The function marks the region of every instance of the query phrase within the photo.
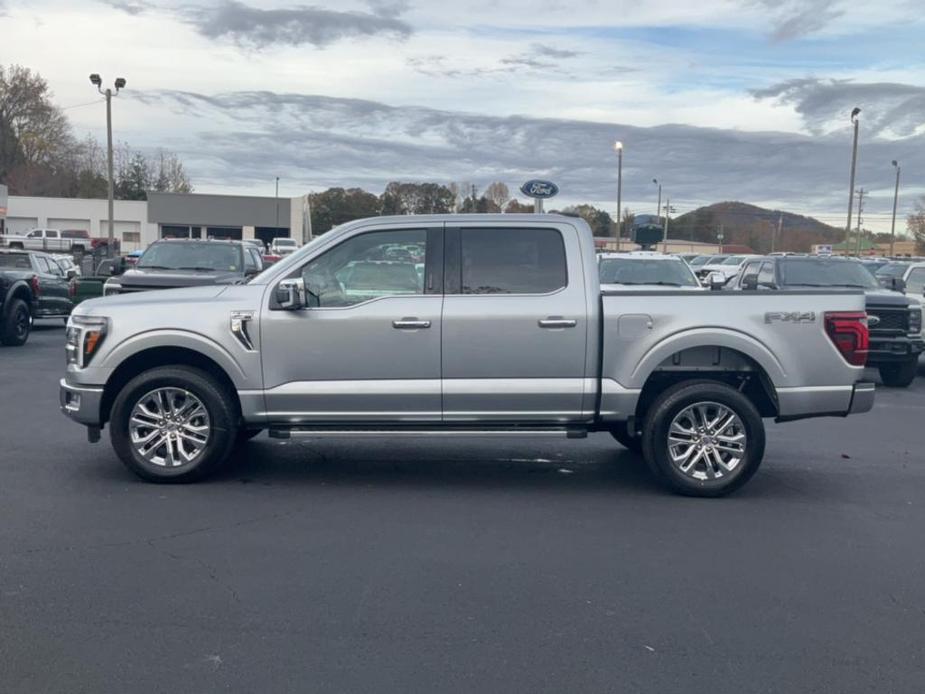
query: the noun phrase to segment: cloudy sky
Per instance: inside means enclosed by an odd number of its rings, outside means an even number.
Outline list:
[[[863,108],[858,183],[871,193],[865,216],[870,228],[888,229],[895,159],[903,166],[902,214],[925,189],[925,19],[920,0],[881,0],[869,4],[838,0],[511,0],[341,0],[337,3],[257,0],[0,0],[3,63],[22,62],[44,74],[78,131],[103,135],[104,113],[86,77],[92,72],[129,81],[113,110],[117,137],[140,147],[167,146],[183,155],[198,191],[272,194],[274,177],[281,177],[281,194],[294,195],[335,185],[360,185],[378,193],[388,180],[505,181],[513,188],[530,176],[548,177],[560,183],[563,202],[591,201],[615,211],[616,169],[613,141],[625,142],[624,201],[633,211],[655,212],[655,176],[680,213],[710,202],[735,199],[812,214],[840,226],[846,217],[852,106]]]

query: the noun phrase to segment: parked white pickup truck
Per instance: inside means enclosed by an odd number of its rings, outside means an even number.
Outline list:
[[[67,416],[86,426],[92,442],[108,424],[112,444],[123,462],[140,477],[157,482],[187,481],[203,477],[222,463],[235,447],[265,428],[274,436],[556,436],[579,438],[603,430],[642,454],[657,476],[680,493],[707,496],[723,495],[743,485],[757,470],[765,450],[764,418],[787,420],[865,412],[873,406],[874,386],[862,379],[868,341],[864,293],[857,291],[726,292],[601,290],[592,232],[582,220],[554,215],[449,215],[374,218],[348,223],[319,237],[244,284],[144,292],[84,301],[74,310],[67,332],[67,368],[60,385],[60,407]]]
[[[33,250],[54,253],[86,253],[97,247],[108,245],[108,238],[92,238],[87,230],[79,229],[33,229],[21,235],[13,234],[0,235],[0,245],[14,249]],[[119,249],[119,242],[115,239],[115,249]]]

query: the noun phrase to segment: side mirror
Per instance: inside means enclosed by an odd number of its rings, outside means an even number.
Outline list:
[[[890,289],[897,292],[904,293],[906,288],[906,283],[902,278],[898,277],[892,277],[890,284]]]
[[[717,291],[722,289],[726,284],[726,278],[724,274],[717,271],[715,271],[708,274],[706,283],[711,291]]]
[[[749,275],[742,278],[741,288],[744,290],[757,290],[757,275]]]
[[[276,287],[276,300],[280,308],[284,310],[300,310],[306,306],[304,281],[300,278],[282,280]]]

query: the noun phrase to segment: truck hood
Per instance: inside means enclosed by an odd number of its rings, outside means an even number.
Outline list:
[[[234,284],[243,282],[243,276],[236,272],[213,272],[190,270],[171,270],[149,269],[135,267],[125,272],[115,280],[121,286],[134,289],[159,289],[211,285]]]
[[[73,311],[73,315],[108,315],[114,309],[128,308],[134,311],[143,311],[147,308],[166,305],[176,306],[177,312],[189,310],[191,304],[206,304],[218,298],[229,287],[218,285],[170,289],[154,292],[144,292],[114,295],[86,300],[80,303]]]
[[[901,307],[905,307],[910,305],[910,300],[906,295],[887,289],[870,289],[865,291],[867,307],[876,306]]]

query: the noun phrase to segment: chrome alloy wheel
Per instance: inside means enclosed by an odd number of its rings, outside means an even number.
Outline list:
[[[674,467],[686,476],[699,481],[719,480],[732,474],[741,464],[746,452],[747,440],[744,424],[738,415],[727,406],[714,402],[699,402],[686,407],[673,418],[668,431],[668,452]]]
[[[151,464],[162,467],[177,467],[191,463],[203,453],[210,438],[210,422],[207,410],[199,398],[183,388],[163,387],[150,391],[139,399],[131,411],[129,428],[132,446],[138,455]]]

